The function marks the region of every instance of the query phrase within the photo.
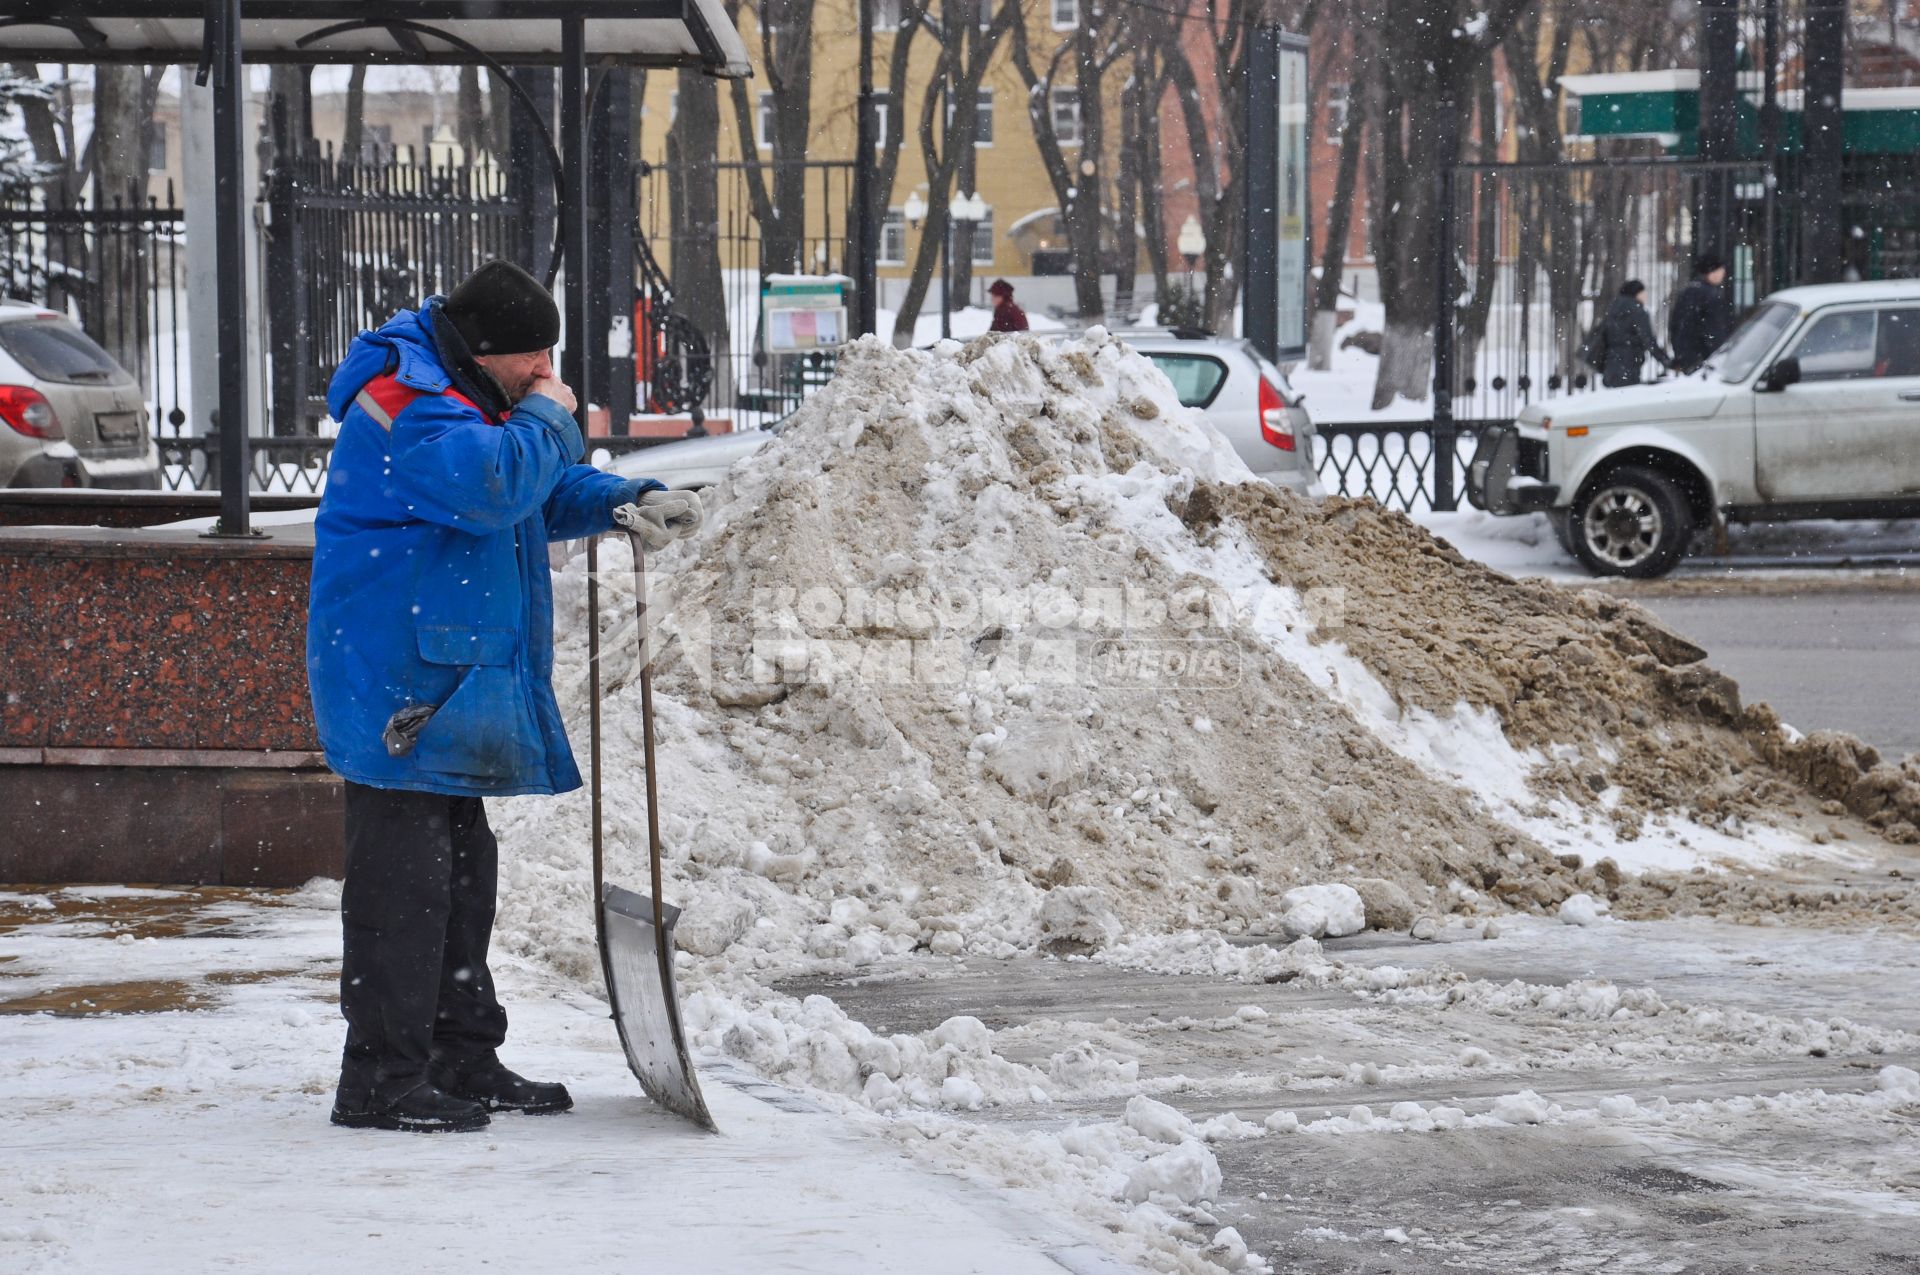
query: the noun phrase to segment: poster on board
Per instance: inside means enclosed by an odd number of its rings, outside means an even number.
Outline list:
[[[1290,33],[1282,33],[1279,38],[1277,113],[1278,168],[1274,227],[1276,254],[1277,347],[1282,361],[1293,361],[1305,357],[1308,331],[1309,237],[1309,156],[1308,41]]]

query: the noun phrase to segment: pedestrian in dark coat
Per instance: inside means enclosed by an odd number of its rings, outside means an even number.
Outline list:
[[[1715,254],[1704,254],[1696,260],[1694,278],[1675,300],[1669,318],[1669,339],[1675,367],[1684,372],[1698,368],[1730,334],[1733,324],[1732,304],[1724,286],[1727,271],[1723,261]]]
[[[1650,355],[1664,366],[1672,367],[1672,359],[1657,341],[1644,303],[1645,285],[1637,280],[1630,280],[1621,286],[1596,332],[1594,346],[1587,353],[1588,362],[1601,371],[1603,387],[1618,387],[1639,383],[1643,363]]]
[[[1008,281],[999,278],[989,289],[989,294],[996,298],[989,332],[1022,332],[1030,330],[1028,320],[1022,308],[1014,302],[1014,288]]]
[[[551,684],[553,614],[547,543],[631,525],[655,548],[699,525],[698,499],[585,466],[573,391],[554,374],[550,352],[561,327],[556,305],[537,280],[509,262],[489,262],[446,297],[435,296],[357,338],[331,380],[327,401],[340,428],[316,522],[307,643],[308,672],[318,734],[330,767],[346,781],[341,1006],[349,1027],[332,1121],[352,1127],[432,1131],[482,1128],[491,1110],[563,1111],[572,1105],[564,1085],[526,1081],[495,1056],[508,1028],[486,962],[495,909],[497,850],[481,797],[566,792],[580,784]]]

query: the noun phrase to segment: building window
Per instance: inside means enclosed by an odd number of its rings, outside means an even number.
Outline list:
[[[885,265],[904,265],[907,257],[906,224],[903,210],[891,207],[882,221],[877,263]]]
[[[982,89],[977,92],[976,107],[976,131],[974,144],[978,147],[991,147],[993,143],[993,91],[989,89]],[[948,127],[951,129],[953,122],[953,112],[950,104],[946,117]]]
[[[1079,0],[1051,0],[1051,14],[1053,27],[1057,30],[1067,30],[1076,28],[1079,24]]]
[[[759,96],[755,120],[756,144],[759,149],[769,149],[772,144],[774,113],[774,95],[770,92],[761,92]]]
[[[1351,85],[1346,82],[1335,82],[1329,86],[1326,99],[1324,132],[1328,143],[1338,145],[1347,125],[1351,102]]]
[[[900,0],[873,0],[873,22],[875,31],[895,31],[901,26],[901,11]]]
[[[1058,141],[1062,146],[1077,145],[1081,142],[1081,104],[1077,87],[1053,88],[1051,95],[1051,107],[1052,123]]]
[[[160,121],[153,121],[150,126],[149,143],[148,168],[155,171],[164,171],[167,167],[168,146],[167,127],[165,123]]]
[[[982,219],[974,224],[970,258],[973,265],[991,267],[994,263],[994,224],[992,211],[989,207]],[[958,223],[949,221],[950,250],[957,244],[959,238]]]
[[[891,98],[888,92],[876,92],[873,97],[874,107],[874,132],[876,148],[884,148],[888,143],[891,127]]]

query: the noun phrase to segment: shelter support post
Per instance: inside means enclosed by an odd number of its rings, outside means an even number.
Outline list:
[[[248,410],[250,368],[246,359],[248,324],[245,281],[247,192],[244,183],[245,164],[244,141],[245,80],[242,65],[240,0],[213,0],[206,37],[214,111],[214,171],[217,247],[216,259],[217,335],[219,354],[219,480],[221,506],[213,537],[245,537],[259,534],[250,528],[251,449]]]
[[[560,116],[564,182],[562,225],[565,259],[563,376],[577,397],[576,419],[585,433],[590,399],[587,306],[588,277],[586,180],[587,162],[585,34],[583,18],[563,18]]]

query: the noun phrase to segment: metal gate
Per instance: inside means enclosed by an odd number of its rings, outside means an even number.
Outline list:
[[[315,153],[277,163],[268,181],[267,287],[264,298],[272,357],[271,416],[275,435],[311,435],[326,412],[324,396],[328,380],[356,335],[434,293],[446,291],[489,258],[520,256],[527,213],[509,194],[505,173],[494,164],[439,167],[399,162],[359,163]]]
[[[750,428],[785,415],[832,373],[828,355],[769,355],[760,328],[762,279],[766,273],[849,273],[847,252],[855,166],[851,161],[811,160],[785,163],[789,187],[803,192],[801,209],[780,211],[793,219],[791,231],[771,233],[756,211],[754,184],[757,175],[772,196],[777,163],[687,162],[674,167],[643,165],[636,174],[635,208],[641,234],[674,285],[675,308],[693,319],[706,336],[716,361],[708,414],[730,419],[734,428]],[[646,348],[647,315],[636,315],[641,348]],[[785,260],[767,260],[775,252]]]
[[[143,384],[152,428],[178,433],[185,420],[185,310],[183,216],[170,183],[163,199],[148,197],[143,182],[117,198],[35,206],[0,207],[0,297],[29,301],[69,316]]]
[[[1598,374],[1579,359],[1580,345],[1624,281],[1637,278],[1648,286],[1648,313],[1664,346],[1669,304],[1690,279],[1693,258],[1709,246],[1728,262],[1730,292],[1739,311],[1778,285],[1778,211],[1765,164],[1623,159],[1545,164],[1463,164],[1454,171],[1454,272],[1443,282],[1454,298],[1453,414],[1456,419],[1508,419],[1529,402],[1598,388]]]

